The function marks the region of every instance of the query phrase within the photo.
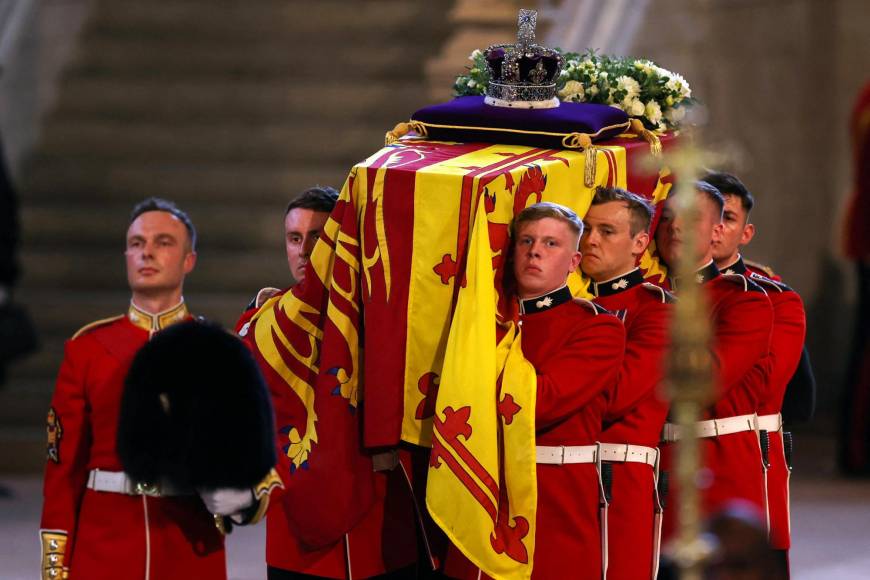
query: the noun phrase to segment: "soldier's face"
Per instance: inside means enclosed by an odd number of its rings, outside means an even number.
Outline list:
[[[525,298],[543,295],[564,285],[569,273],[576,270],[582,257],[578,249],[578,237],[565,222],[549,217],[535,221],[525,222],[519,226],[514,244],[514,272],[520,297]]]
[[[170,213],[162,211],[150,211],[142,214],[135,219],[128,228],[125,252],[128,282],[131,289],[136,293],[148,296],[158,296],[175,292],[182,287],[184,278],[194,267],[197,255],[191,249],[189,235],[183,223]]]
[[[305,269],[313,249],[320,236],[329,216],[328,212],[321,212],[308,209],[296,208],[288,212],[284,220],[286,254],[290,271],[294,279],[301,283],[305,275]]]
[[[630,271],[635,267],[637,258],[645,249],[649,242],[649,236],[645,231],[631,235],[631,214],[626,201],[614,201],[591,206],[584,218],[584,231],[580,241],[580,249],[582,253],[581,268],[586,275],[597,281],[605,281]]]
[[[686,255],[686,258],[698,258],[699,266],[709,261],[712,257],[712,248],[714,243],[721,239],[722,231],[721,216],[715,203],[702,193],[696,192],[698,218],[693,231],[689,230],[686,218],[676,207],[676,199],[672,197],[666,200],[655,235],[657,251],[662,258],[670,267],[674,267],[679,259],[687,252],[694,252],[694,256]]]
[[[740,247],[749,243],[754,236],[755,231],[754,224],[748,223],[748,216],[738,196],[726,194],[721,239],[713,242],[713,257],[720,266],[729,266],[737,257]]]

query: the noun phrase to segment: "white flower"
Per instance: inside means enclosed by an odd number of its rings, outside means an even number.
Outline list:
[[[568,61],[567,62],[567,66],[571,68],[579,67],[580,63],[578,60],[573,59]]]
[[[580,102],[584,100],[585,93],[583,84],[575,80],[570,80],[565,85],[563,89],[558,92],[559,97],[564,101],[569,101]]]
[[[657,101],[651,100],[646,104],[645,109],[645,116],[652,124],[657,126],[660,121],[662,117],[662,111],[660,106]]]
[[[469,60],[473,61],[482,54],[480,49],[476,49],[474,50],[473,50],[469,57]]]
[[[630,107],[626,107],[626,111],[633,116],[640,116],[644,115],[646,109],[643,103],[639,99],[635,99],[630,103]]]
[[[591,96],[596,96],[599,92],[599,88],[595,85],[593,84],[586,89],[586,93]]]
[[[672,108],[666,111],[664,115],[668,122],[672,124],[676,124],[680,122],[685,117],[686,111],[684,107],[675,107],[677,108]]]
[[[476,86],[476,82],[473,79],[469,79],[467,83],[467,86],[470,88],[474,88],[472,87]]]
[[[670,73],[671,77],[666,84],[666,88],[672,92],[680,94],[683,98],[687,98],[691,96],[691,90],[685,79],[680,75],[676,73]]]
[[[565,77],[569,75],[569,71],[564,69],[560,71],[560,77]]]
[[[622,90],[626,92],[624,99],[630,101],[637,97],[640,93],[640,84],[634,79],[627,76],[621,76],[616,79],[617,89]],[[606,73],[602,73],[603,76]]]

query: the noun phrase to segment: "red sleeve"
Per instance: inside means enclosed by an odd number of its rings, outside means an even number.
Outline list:
[[[612,388],[623,356],[625,345],[625,331],[620,321],[611,315],[599,315],[590,319],[588,323],[575,328],[571,339],[563,345],[558,353],[537,369],[536,427],[540,429],[557,422],[574,413],[603,391]]]
[[[669,336],[667,327],[670,308],[668,304],[658,302],[646,305],[635,317],[627,329],[625,349],[625,354],[618,375],[613,398],[607,411],[606,421],[610,422],[618,419],[633,408],[638,403],[654,391],[663,377],[664,357],[669,344]]]
[[[714,372],[717,379],[717,398],[721,398],[729,391],[742,383],[755,365],[763,363],[763,358],[768,355],[773,323],[773,309],[769,299],[763,292],[746,291],[731,293],[725,298],[715,321],[713,344]]]
[[[247,308],[243,313],[235,324],[234,327],[234,334],[240,334],[241,330],[246,324],[250,322],[251,318],[258,312],[258,308]]]
[[[42,530],[65,532],[67,536],[66,562],[73,550],[74,534],[81,501],[87,484],[91,430],[85,382],[90,355],[87,342],[79,340],[71,341],[65,345],[65,355],[59,373],[49,412],[49,443],[47,447],[48,454],[44,480],[44,498],[41,525]]]
[[[796,292],[786,291],[774,297],[774,308],[775,318],[770,350],[772,359],[771,370],[771,384],[777,386],[778,391],[772,394],[777,397],[775,404],[780,408],[786,385],[794,374],[799,364],[805,340],[806,326],[806,319],[802,300]]]

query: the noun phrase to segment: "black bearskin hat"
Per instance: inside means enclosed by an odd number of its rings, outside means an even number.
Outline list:
[[[276,462],[273,417],[268,390],[250,351],[239,339],[215,324],[201,321],[188,321],[159,332],[136,354],[126,378],[118,426],[117,448],[124,470],[136,481],[151,483],[166,481],[181,487],[251,487],[261,481]]]

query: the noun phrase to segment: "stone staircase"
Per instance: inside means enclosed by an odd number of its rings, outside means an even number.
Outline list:
[[[385,131],[428,102],[425,62],[440,51],[450,31],[448,15],[453,1],[347,0],[163,0],[159,2],[95,0],[77,50],[61,79],[58,102],[44,121],[41,141],[22,172],[22,263],[25,273],[17,296],[32,309],[44,346],[40,353],[11,368],[7,386],[0,393],[0,440],[5,471],[37,469],[42,461],[43,423],[65,339],[86,322],[124,312],[128,298],[122,251],[128,215],[133,204],[151,194],[173,199],[192,216],[200,234],[198,265],[184,290],[193,311],[229,325],[259,287],[289,282],[282,246],[281,218],[284,206],[299,190],[317,183],[340,187],[351,166],[382,146]]]

